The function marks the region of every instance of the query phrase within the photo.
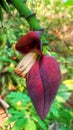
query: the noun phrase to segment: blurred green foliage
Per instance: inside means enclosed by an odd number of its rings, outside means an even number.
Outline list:
[[[6,129],[10,123],[13,122],[13,127],[8,130],[23,130],[21,129],[30,130],[48,130],[53,123],[59,123],[60,125],[60,130],[73,130],[73,109],[69,108],[67,108],[64,104],[66,100],[68,100],[69,97],[73,91],[73,10],[73,6],[66,6],[63,1],[59,0],[42,0],[44,1],[38,0],[33,1],[31,0],[27,0],[27,4],[33,11],[37,13],[36,15],[40,20],[41,25],[45,28],[44,33],[45,36],[48,41],[48,44],[43,45],[43,52],[50,55],[55,56],[59,63],[61,68],[62,76],[62,82],[60,86],[59,90],[55,99],[48,114],[46,119],[43,121],[39,118],[28,95],[26,87],[26,83],[25,79],[23,79],[14,74],[14,68],[23,56],[16,51],[14,47],[16,42],[17,41],[19,37],[28,32],[29,32],[29,26],[27,22],[24,18],[20,18],[20,16],[16,9],[10,5],[11,12],[12,13],[8,14],[4,11],[3,10],[3,15],[4,19],[0,23],[0,94],[10,105],[9,112],[11,115],[10,119],[8,119],[5,123]]]

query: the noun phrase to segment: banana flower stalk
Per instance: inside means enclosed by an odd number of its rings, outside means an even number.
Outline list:
[[[42,43],[40,38],[41,32],[42,31],[32,31],[27,34],[22,36],[18,41],[15,46],[16,50],[23,54],[24,56],[22,60],[20,62],[15,69],[15,73],[21,77],[26,78],[26,81],[28,93],[37,112],[41,119],[44,120],[47,115],[49,110],[50,110],[51,105],[55,97],[61,81],[61,73],[59,65],[57,61],[54,57],[48,55],[44,55],[42,51]]]

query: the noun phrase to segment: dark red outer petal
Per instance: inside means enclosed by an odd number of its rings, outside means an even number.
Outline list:
[[[29,34],[24,35],[21,37],[20,38],[16,44],[15,47],[16,50],[23,54],[27,54],[29,52],[35,52],[39,54],[40,55],[42,55],[42,46],[40,38],[41,31],[32,31],[28,33]]]
[[[39,69],[41,78],[43,84],[44,94],[44,116],[45,118],[47,114],[53,101],[55,97],[61,81],[61,74],[60,69],[58,63],[54,57],[48,56],[43,56],[39,62],[40,70]]]
[[[50,56],[45,56],[43,55],[40,60],[35,63],[32,68],[28,74],[27,83],[27,87],[29,95],[30,96],[33,103],[41,119],[44,119],[46,116],[54,99],[56,95],[57,91],[61,81],[61,74],[59,66],[55,58]]]
[[[32,69],[28,75],[27,82],[27,87],[29,95],[30,96],[33,103],[39,115],[43,120],[44,116],[43,118],[43,113],[44,99],[43,101],[44,97],[44,93],[43,89],[42,85],[43,87],[41,79],[39,72],[39,65],[38,61],[37,61],[32,68]]]

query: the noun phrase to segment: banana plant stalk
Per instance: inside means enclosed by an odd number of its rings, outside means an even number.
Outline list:
[[[10,3],[19,11],[20,15],[24,17],[28,22],[30,26],[30,29],[33,30],[42,30],[42,28],[39,23],[39,20],[36,18],[35,13],[32,12],[27,6],[25,2],[26,1],[16,0],[10,0]]]
[[[11,14],[10,7],[9,5],[12,4],[18,11],[20,15],[21,16],[25,18],[29,24],[30,26],[30,30],[34,30],[35,31],[40,30],[38,31],[43,31],[43,29],[40,24],[38,18],[37,20],[36,14],[29,9],[26,4],[26,0],[0,0],[0,19],[2,22],[3,16],[3,14],[2,9],[6,11],[7,13]],[[42,42],[44,45],[48,44],[48,43],[43,33],[42,32],[41,40],[42,38]]]

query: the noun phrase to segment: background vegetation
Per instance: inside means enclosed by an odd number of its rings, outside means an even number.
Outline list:
[[[60,130],[73,130],[73,101],[70,101],[69,105],[68,103],[67,105],[67,100],[68,100],[73,91],[73,10],[73,6],[67,6],[72,3],[70,2],[64,5],[64,2],[60,0],[32,0],[28,0],[26,4],[27,4],[30,9],[34,12],[36,12],[36,16],[39,18],[41,26],[45,28],[44,33],[45,36],[48,43],[43,44],[43,52],[46,54],[52,55],[56,57],[56,58],[60,64],[60,66],[62,74],[62,82],[60,86],[59,90],[55,99],[47,116],[45,120],[43,121],[39,118],[37,114],[29,97],[26,86],[26,82],[25,79],[23,79],[14,74],[14,68],[20,60],[21,58],[22,60],[22,55],[15,50],[14,46],[19,37],[28,32],[29,32],[30,28],[29,25],[25,19],[21,17],[17,10],[12,6],[10,5],[11,12],[8,15],[3,9],[3,21],[0,22],[0,94],[1,96],[10,106],[8,111],[11,116],[4,124],[7,129],[8,130]]]

